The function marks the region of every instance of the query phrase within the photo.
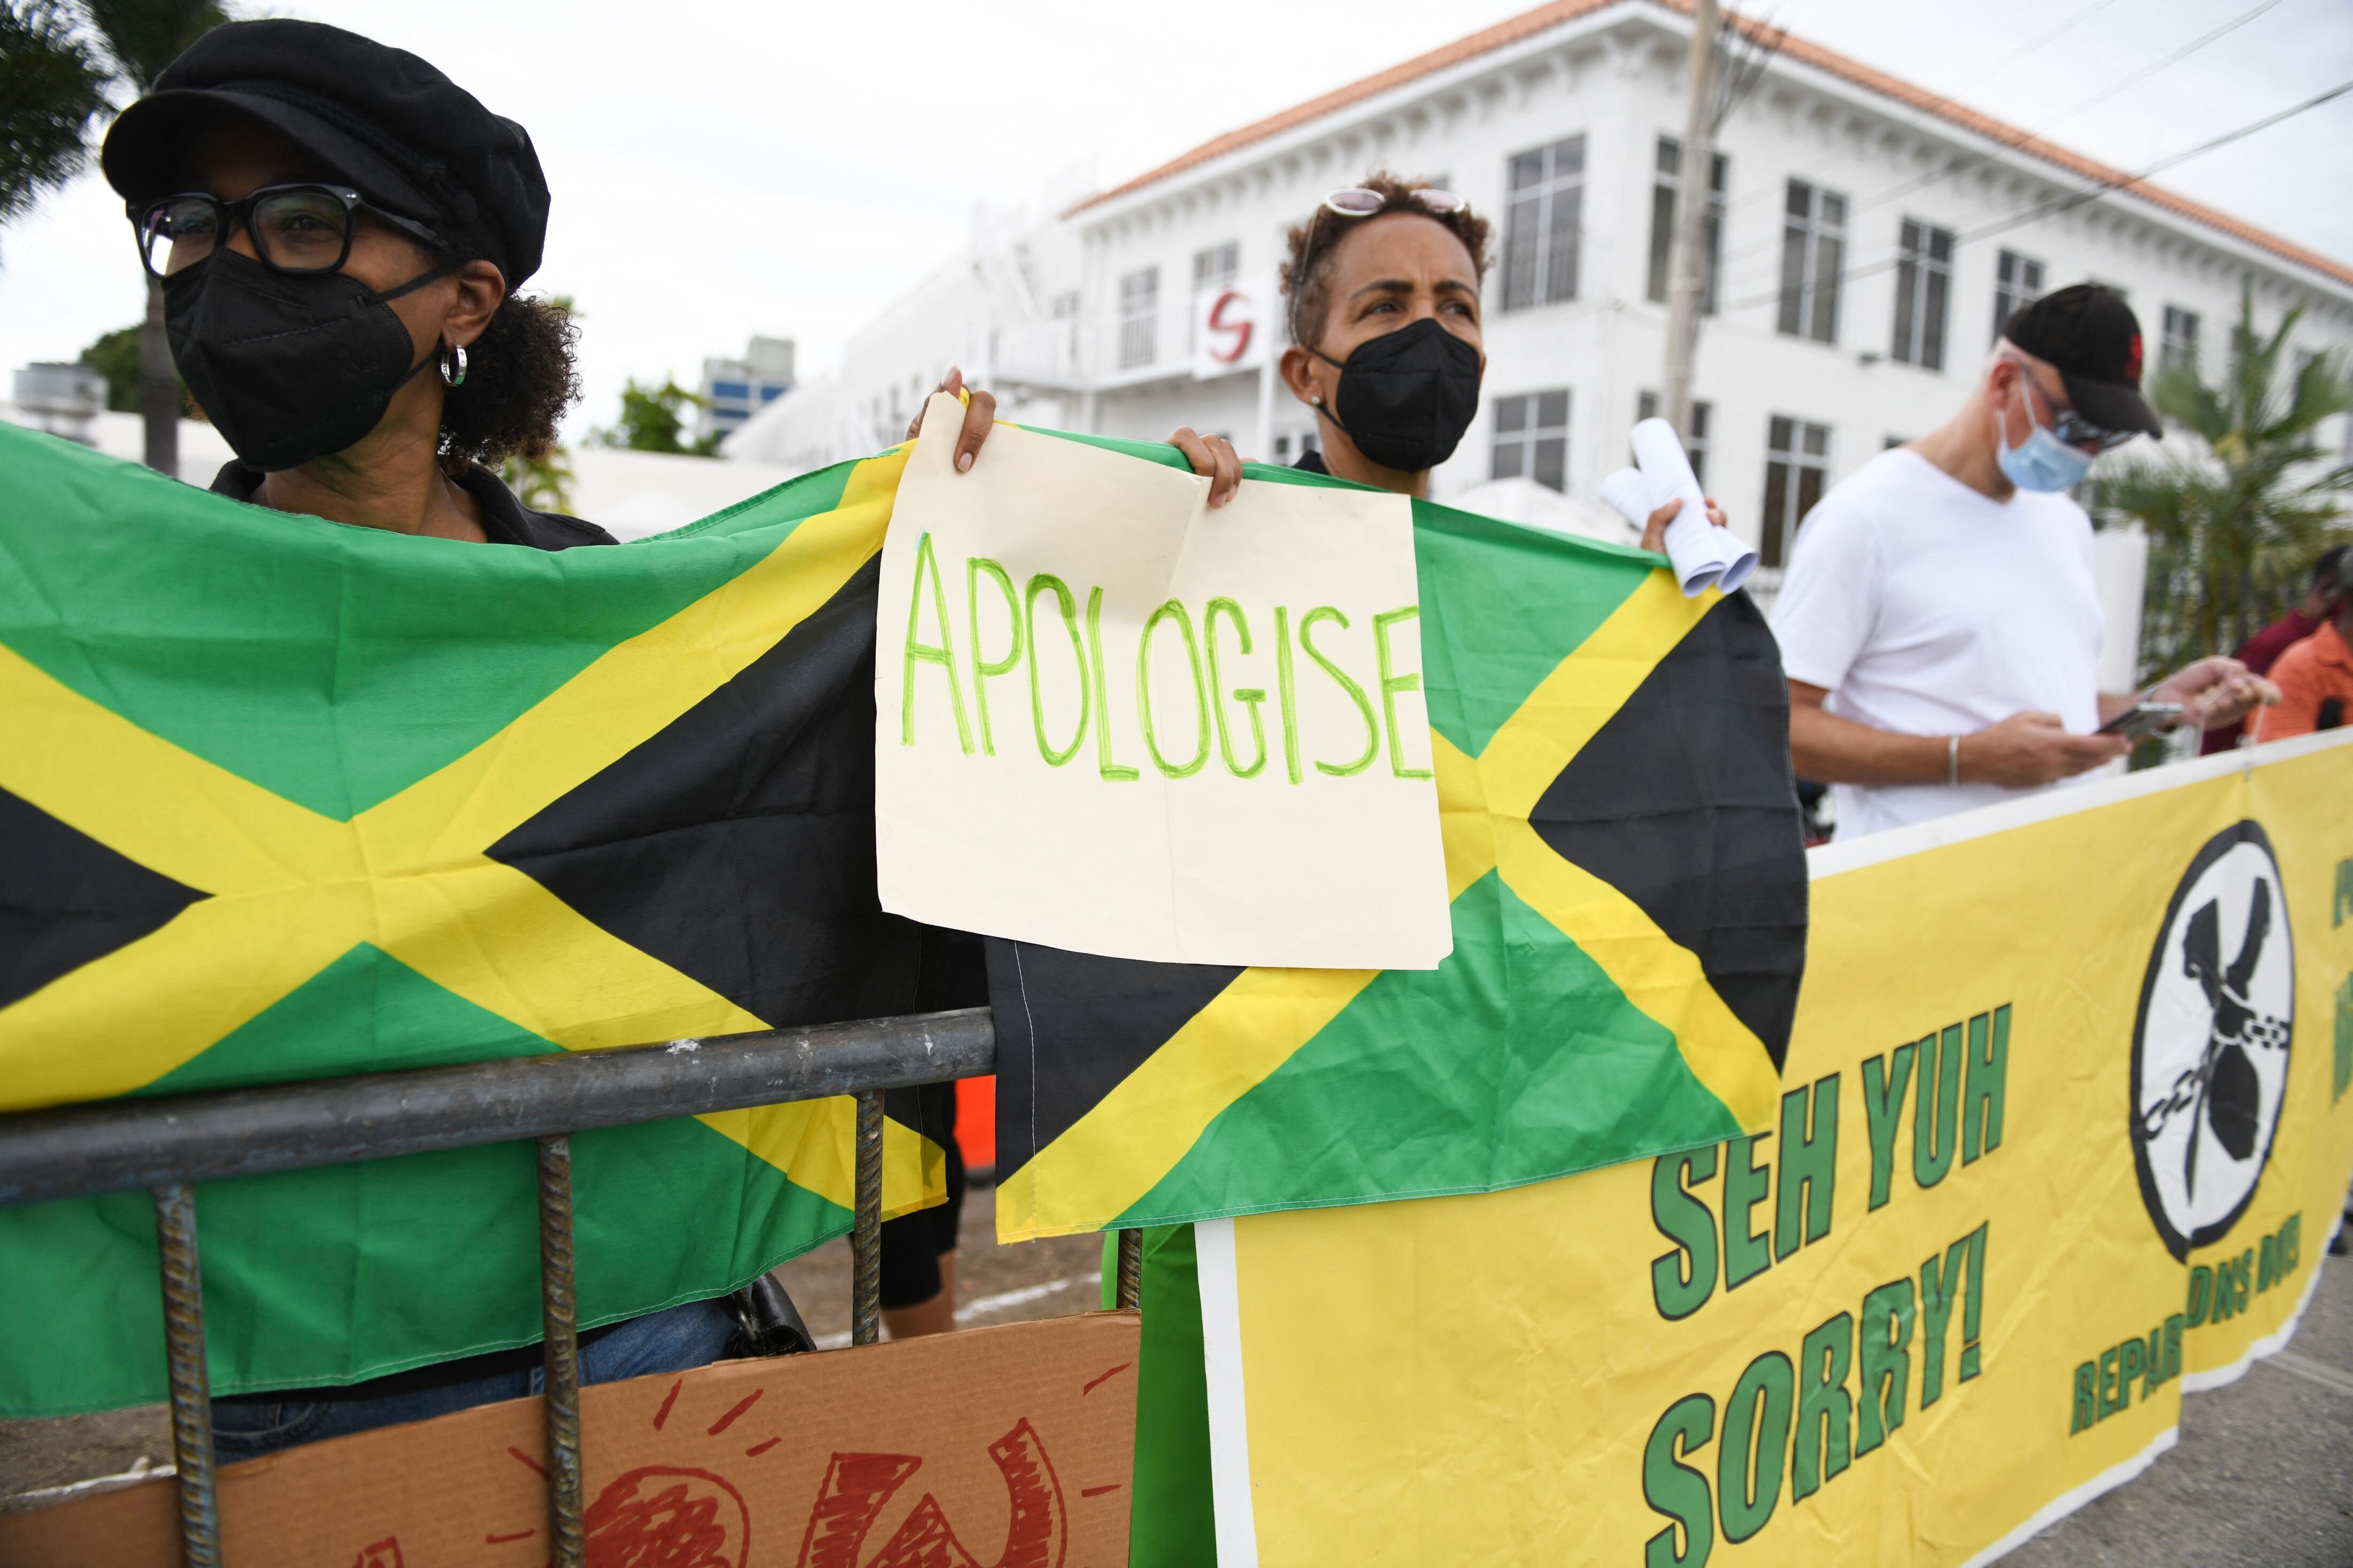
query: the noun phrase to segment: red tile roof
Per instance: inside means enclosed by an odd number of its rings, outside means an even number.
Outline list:
[[[2092,181],[2115,185],[2176,215],[2191,219],[2345,284],[2353,285],[2353,268],[2163,188],[2133,180],[2123,172],[2031,135],[2004,122],[1800,38],[1728,11],[1726,19],[1752,38],[1774,43],[1779,55],[1851,82]],[[1553,0],[1514,17],[1212,140],[1070,209],[1073,214],[1117,198],[1366,100],[1626,0]],[[1651,0],[1675,11],[1691,12],[1691,0]]]

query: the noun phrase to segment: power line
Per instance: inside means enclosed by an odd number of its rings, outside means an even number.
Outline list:
[[[2058,38],[2082,22],[2113,4],[2115,0],[2094,0],[2057,26],[2040,35],[1944,96],[1955,100],[1990,80],[2015,63]],[[1725,218],[1771,194],[1763,187],[1748,193],[1725,209]],[[1776,17],[1765,18],[1760,25],[1772,29],[1777,36],[1776,44],[1788,35],[1788,27]],[[1836,164],[1840,160],[1833,158],[1813,166],[1803,177],[1809,178]]]
[[[2045,124],[2048,129],[2110,99],[2210,45],[2275,7],[2282,0],[2263,0],[2257,5],[2160,59],[2064,111]]]
[[[2258,4],[2162,58],[2141,68],[2031,130],[2013,131],[1997,140],[1994,146],[1850,204],[1851,215],[1867,211],[1993,161],[1998,155],[2040,138],[2057,126],[2116,97],[2275,8],[2283,0],[2259,0]],[[1727,253],[1717,264],[1722,266],[1779,246],[1782,237],[1777,234]],[[2043,37],[2052,38],[2092,13],[2089,9]]]
[[[2023,213],[1957,235],[1956,245],[1985,238],[2086,204],[2107,193],[2137,185],[2154,174],[2249,136],[2353,92],[2353,80],[2348,80],[2314,97],[2156,162],[2137,172],[2101,179],[2087,189],[2057,198]],[[1890,270],[1901,262],[1900,255],[1840,271],[1836,278],[1840,285]],[[1786,290],[1778,289],[1725,304],[1725,312],[1779,301]]]
[[[2166,169],[2251,135],[2352,92],[2353,80],[2348,80],[2302,102],[2152,163],[2137,174],[2101,181],[2088,190],[2054,200],[2022,215],[1989,224],[1959,236],[1961,242],[1983,238],[2084,204],[2111,190],[2128,188]]]

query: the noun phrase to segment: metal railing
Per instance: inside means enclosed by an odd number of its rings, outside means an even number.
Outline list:
[[[580,1568],[584,1501],[574,1268],[570,1134],[580,1131],[848,1094],[856,1096],[851,1344],[871,1345],[879,1340],[883,1090],[987,1075],[996,1070],[992,1014],[982,1008],[571,1054],[559,1054],[204,1093],[63,1107],[0,1116],[0,1208],[142,1188],[155,1198],[183,1555],[187,1568],[222,1568],[221,1532],[204,1343],[200,1249],[193,1188],[199,1182],[501,1142],[536,1141],[548,1490],[554,1568]],[[1121,1231],[1115,1300],[1125,1309],[1140,1303],[1141,1232]]]

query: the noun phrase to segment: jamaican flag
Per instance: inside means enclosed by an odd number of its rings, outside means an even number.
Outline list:
[[[0,424],[0,1110],[612,1046],[912,1010],[923,934],[876,905],[871,807],[873,591],[902,453],[821,471],[658,541],[554,553],[397,536],[272,512],[203,492],[47,437]],[[212,1380],[220,1392],[353,1381],[538,1337],[533,1150],[510,1143],[206,1184],[198,1191]],[[584,1326],[716,1294],[849,1225],[852,1104],[840,1099],[585,1133],[575,1142],[578,1289]],[[161,1399],[165,1381],[153,1207],[140,1193],[0,1211],[0,1415],[49,1414]],[[895,1122],[886,1137],[886,1213],[938,1201],[941,1152]]]
[[[1788,759],[1787,692],[1774,640],[1746,595],[1684,597],[1656,556],[1414,502],[1424,690],[1432,737],[1455,945],[1436,971],[1334,971],[1147,963],[990,940],[990,988],[998,1025],[998,1234],[1008,1239],[1303,1207],[1493,1190],[1757,1131],[1769,1124],[1803,963],[1808,879]],[[1251,479],[1314,483],[1293,471],[1250,467]]]

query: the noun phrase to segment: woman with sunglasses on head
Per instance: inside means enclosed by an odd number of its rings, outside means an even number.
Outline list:
[[[1488,267],[1491,227],[1459,195],[1377,173],[1360,186],[1334,191],[1289,236],[1289,257],[1281,272],[1291,342],[1279,370],[1295,397],[1314,409],[1323,428],[1323,449],[1307,453],[1296,466],[1413,497],[1427,498],[1431,469],[1451,456],[1476,414],[1485,360],[1481,333],[1481,281]],[[1681,502],[1671,501],[1648,519],[1643,546],[1656,551]],[[1721,524],[1724,514],[1710,501],[1710,517]]]

